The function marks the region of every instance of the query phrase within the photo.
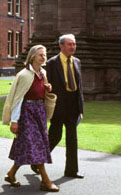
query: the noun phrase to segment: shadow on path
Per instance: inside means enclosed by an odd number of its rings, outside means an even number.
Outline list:
[[[40,184],[40,179],[35,175],[31,175],[28,174],[24,175],[26,177],[27,181],[26,183],[27,183],[29,184],[21,185],[21,186],[16,188],[11,186],[10,184],[5,184],[0,187],[2,187],[4,192],[1,192],[0,195],[14,195],[12,194],[21,195],[27,195],[25,194],[33,195],[40,194],[40,192],[41,192],[41,195],[45,195],[45,194],[49,193],[49,192],[40,191],[39,186]],[[63,177],[58,178],[57,180],[53,181],[55,184],[59,186],[59,185],[70,181],[74,179],[72,178],[67,178],[63,176]]]
[[[104,153],[106,154],[102,153],[102,156],[100,156],[98,157],[99,156],[88,158],[82,159],[85,161],[97,161],[95,162],[109,161],[111,159],[121,158],[121,145],[118,145],[112,152],[112,154]]]

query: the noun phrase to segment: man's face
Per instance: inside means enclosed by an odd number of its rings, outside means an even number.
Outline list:
[[[64,44],[60,44],[60,48],[62,52],[63,53],[68,57],[74,55],[74,54],[76,50],[76,44],[75,40],[74,40],[67,38],[66,37]]]

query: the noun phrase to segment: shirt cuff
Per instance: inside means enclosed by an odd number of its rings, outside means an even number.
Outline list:
[[[23,100],[23,97],[17,104],[12,111],[11,116],[11,122],[18,122],[18,121],[20,117],[21,108]]]

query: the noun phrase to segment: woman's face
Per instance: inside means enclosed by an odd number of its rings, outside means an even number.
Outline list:
[[[33,60],[33,64],[39,65],[40,66],[45,63],[46,59],[46,50],[42,48],[41,48],[37,50],[37,53]]]

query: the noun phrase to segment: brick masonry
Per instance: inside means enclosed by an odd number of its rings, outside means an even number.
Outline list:
[[[13,0],[13,5],[14,5],[13,9],[13,13],[12,15],[8,15],[8,0],[4,0],[0,5],[0,67],[10,67],[14,64],[16,59],[15,54],[16,54],[15,39],[16,38],[15,35],[16,31],[21,32],[20,20],[23,19],[25,20],[23,27],[23,34],[22,49],[24,52],[24,48],[28,43],[28,37],[31,36],[30,33],[31,32],[32,34],[33,30],[33,21],[31,21],[31,25],[29,28],[29,14],[28,16],[29,10],[29,0],[22,0],[21,3],[21,13],[20,17],[17,17],[15,14],[16,4],[16,0]],[[9,58],[8,57],[8,30],[12,30],[14,34],[13,41],[13,57]]]

